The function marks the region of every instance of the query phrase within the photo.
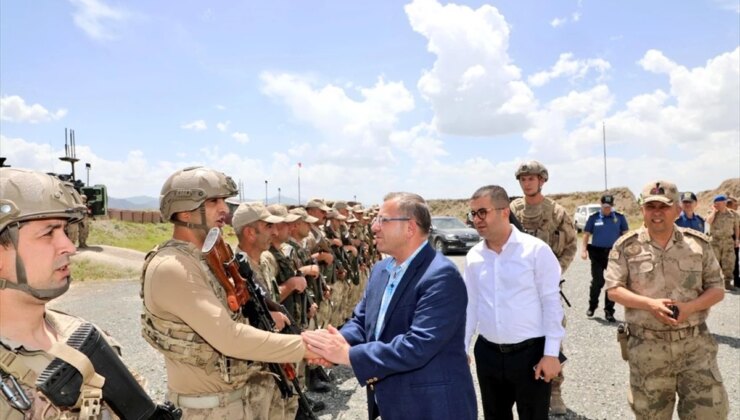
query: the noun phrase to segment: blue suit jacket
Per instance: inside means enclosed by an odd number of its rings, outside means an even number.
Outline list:
[[[461,276],[454,264],[427,244],[412,261],[396,290],[386,312],[384,325],[379,337],[373,337],[383,294],[390,276],[386,269],[391,259],[385,259],[374,266],[363,298],[356,307],[352,319],[340,330],[351,346],[350,353],[351,365],[359,382],[368,386],[368,408],[370,417],[376,412],[385,420],[404,419],[456,419],[464,420],[477,418],[476,399],[464,344],[467,292]]]

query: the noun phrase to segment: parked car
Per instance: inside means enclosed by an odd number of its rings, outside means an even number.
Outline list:
[[[586,205],[578,206],[575,212],[574,217],[574,226],[578,233],[582,232],[589,217],[591,215],[599,211],[601,208],[600,204],[588,204]]]
[[[471,228],[456,217],[448,216],[434,216],[432,219],[432,228],[429,239],[432,245],[439,251],[445,254],[455,251],[460,252],[466,252],[482,239],[475,229]]]

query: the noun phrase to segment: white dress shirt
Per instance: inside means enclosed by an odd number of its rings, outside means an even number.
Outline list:
[[[562,322],[564,314],[559,295],[560,267],[557,259],[547,244],[538,238],[521,232],[512,225],[512,231],[500,254],[487,247],[485,240],[474,246],[466,256],[464,279],[467,287],[468,299],[465,344],[467,350],[476,330],[489,341],[498,344],[512,344],[536,337],[545,337],[544,355],[557,357],[565,332]]]

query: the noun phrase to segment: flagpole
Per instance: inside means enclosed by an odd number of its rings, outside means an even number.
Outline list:
[[[301,205],[301,191],[300,174],[300,170],[302,166],[301,162],[299,162],[298,165],[298,205]]]

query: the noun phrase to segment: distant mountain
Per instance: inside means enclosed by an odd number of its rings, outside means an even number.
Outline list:
[[[121,198],[108,197],[108,208],[127,210],[159,210],[159,199],[155,197],[141,196],[135,196],[137,197]]]
[[[155,197],[143,196],[134,196],[136,197],[120,198],[108,197],[108,207],[110,208],[126,210],[159,210],[159,199]],[[279,200],[281,204],[288,205],[293,205],[298,204],[298,200],[290,197],[283,197],[281,196]],[[278,203],[278,196],[268,198],[268,204]],[[243,202],[250,202],[257,201],[264,202],[264,199],[245,198]]]

